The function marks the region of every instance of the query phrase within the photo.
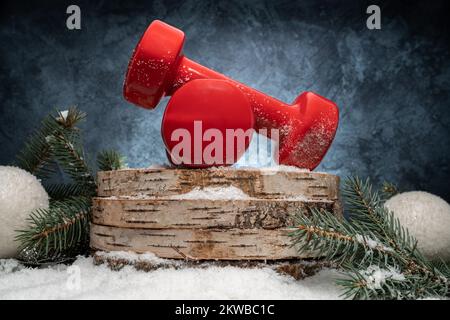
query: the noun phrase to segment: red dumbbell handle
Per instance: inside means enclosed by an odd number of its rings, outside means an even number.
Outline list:
[[[217,79],[229,81],[242,91],[248,97],[255,116],[255,129],[267,129],[270,137],[270,129],[279,129],[288,123],[289,119],[294,118],[289,115],[290,112],[295,112],[296,109],[281,101],[267,95],[257,90],[251,88],[220,73],[216,72],[193,61],[184,56],[181,56],[179,62],[177,70],[175,72],[175,79],[172,81],[173,85],[167,95],[170,95],[185,83],[195,79]]]

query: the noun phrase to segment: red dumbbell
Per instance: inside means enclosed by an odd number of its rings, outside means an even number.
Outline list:
[[[214,79],[227,80],[243,92],[249,101],[255,117],[255,129],[259,132],[265,134],[270,138],[272,129],[279,129],[279,149],[278,160],[280,164],[291,165],[312,170],[318,165],[326,153],[334,138],[338,124],[339,112],[335,103],[312,92],[305,92],[295,99],[292,105],[287,104],[205,67],[185,57],[182,53],[185,36],[182,31],[160,21],[156,20],[150,24],[137,46],[130,61],[124,85],[124,95],[127,100],[139,106],[154,109],[162,97],[166,95],[171,95],[184,84],[194,79]],[[170,137],[164,137],[165,141]],[[239,113],[234,116],[239,117]]]
[[[250,143],[254,129],[254,116],[249,102],[245,95],[231,83],[225,80],[209,79],[198,79],[185,84],[173,94],[166,107],[162,122],[161,131],[169,160],[172,164],[195,168],[229,165],[234,164],[246,151]]]

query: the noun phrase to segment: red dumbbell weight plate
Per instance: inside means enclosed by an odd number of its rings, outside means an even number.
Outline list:
[[[167,106],[162,121],[162,135],[170,160],[173,164],[196,168],[226,165],[230,165],[236,162],[244,153],[248,147],[253,133],[254,117],[251,106],[244,94],[232,84],[225,80],[200,79],[188,82],[174,93]]]

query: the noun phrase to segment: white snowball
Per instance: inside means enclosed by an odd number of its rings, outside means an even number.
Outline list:
[[[407,228],[410,232],[418,241],[418,247],[425,256],[432,260],[442,259],[450,262],[450,205],[445,201],[439,197],[426,192],[416,191],[412,192],[407,192],[396,195],[387,201],[385,205],[400,221],[403,226]]]
[[[9,258],[18,255],[18,244],[14,239],[17,234],[16,231],[27,227],[28,223],[26,220],[32,211],[39,208],[48,208],[49,201],[47,193],[37,178],[26,171],[16,167],[6,166],[0,166],[0,258]]]

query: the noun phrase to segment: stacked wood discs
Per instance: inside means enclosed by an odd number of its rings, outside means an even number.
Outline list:
[[[149,169],[130,169],[98,173],[98,195],[93,202],[93,219],[91,227],[91,247],[96,250],[115,251],[130,251],[138,253],[152,253],[163,258],[206,260],[264,260],[297,259],[312,255],[299,255],[288,234],[293,226],[293,214],[300,212],[306,213],[312,208],[323,208],[331,211],[338,215],[342,215],[339,197],[339,177],[328,174],[286,169],[270,170],[220,168],[208,169],[187,169],[151,168]]]

